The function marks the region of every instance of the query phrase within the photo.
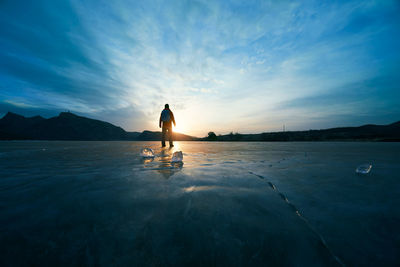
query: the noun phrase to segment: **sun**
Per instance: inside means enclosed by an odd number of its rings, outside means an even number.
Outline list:
[[[179,125],[173,127],[173,131],[176,132],[180,133],[184,133],[185,129],[181,124],[177,124]]]
[[[176,126],[173,126],[173,131],[178,133],[189,134],[190,130],[191,132],[193,122],[193,118],[197,116],[193,116],[192,112],[185,110],[185,112],[176,112],[175,114]]]

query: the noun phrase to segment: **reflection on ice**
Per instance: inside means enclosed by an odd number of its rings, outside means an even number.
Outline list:
[[[187,193],[199,191],[211,190],[217,187],[215,186],[188,186],[190,187],[186,187],[182,189],[183,191]]]
[[[172,160],[173,156],[172,155],[173,149],[171,148],[162,148],[160,152],[159,157],[156,158],[160,161],[158,161],[158,168],[154,168],[167,179],[176,173],[176,172],[181,170],[183,166],[183,162],[181,161],[174,161]]]
[[[154,161],[154,157],[143,157],[142,160],[143,165],[144,164],[148,164]]]
[[[62,265],[67,261],[72,265],[112,265],[233,266],[336,266],[340,260],[349,266],[370,265],[395,266],[399,261],[397,248],[400,243],[397,219],[400,213],[400,199],[395,197],[400,188],[398,177],[400,170],[400,143],[335,143],[331,142],[311,143],[306,142],[262,143],[176,142],[174,148],[161,148],[158,142],[2,142],[0,146],[0,177],[2,233],[0,237],[0,258],[3,266],[50,265]],[[374,162],[374,173],[369,165],[364,168],[375,179],[361,179],[353,173],[360,162]],[[185,162],[173,162],[173,153],[185,150]],[[152,149],[154,157],[142,157],[141,147]]]
[[[171,162],[171,166],[176,169],[181,169],[182,168],[184,163],[181,161],[177,162]]]

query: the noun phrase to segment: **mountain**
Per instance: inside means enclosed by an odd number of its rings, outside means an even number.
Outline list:
[[[0,140],[117,140],[156,141],[161,140],[161,132],[157,131],[127,132],[123,129],[110,123],[79,116],[69,112],[62,112],[58,116],[47,119],[40,116],[26,117],[10,112],[8,112],[0,121]],[[221,135],[217,136],[210,131],[209,137],[199,138],[179,133],[174,133],[174,140],[181,141],[287,141],[343,141],[347,140],[352,141],[357,140],[380,141],[400,141],[400,121],[387,125],[375,125],[371,124],[358,127],[344,127],[327,129],[303,131],[273,132],[269,132],[257,134],[235,134]]]
[[[61,112],[59,116],[43,120],[33,125],[29,130],[30,137],[34,139],[49,140],[122,140],[126,138],[126,132],[120,127],[115,126],[109,123],[98,120],[91,119],[79,116],[69,112]]]
[[[28,118],[11,112],[8,112],[0,121],[0,139],[24,139],[28,136],[27,132],[29,128],[38,123],[46,119],[40,116],[36,116]]]
[[[0,140],[161,140],[161,132],[155,132],[145,131],[141,133],[137,132],[126,132],[125,130],[110,123],[79,116],[69,112],[61,112],[58,116],[47,119],[38,116],[27,118],[9,111],[0,121]],[[175,140],[195,140],[197,138],[182,134],[175,133]]]
[[[69,112],[62,112],[56,117],[45,119],[39,116],[28,118],[26,118],[20,115],[9,112],[0,120],[0,139],[22,139],[45,140],[122,140],[126,138],[127,134],[123,129],[106,122],[91,119],[79,116]]]
[[[273,132],[269,132],[258,134],[238,134],[240,133],[223,135],[216,136],[214,133],[210,132],[208,137],[202,138],[202,140],[213,141],[359,141],[363,140],[374,141],[400,141],[400,121],[387,125],[376,125],[370,124],[357,127],[343,127],[317,130],[301,131]]]

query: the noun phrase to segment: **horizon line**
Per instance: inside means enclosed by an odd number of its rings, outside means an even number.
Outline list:
[[[243,135],[254,135],[266,133],[272,133],[295,132],[299,132],[314,131],[334,129],[343,128],[354,128],[366,126],[386,126],[398,123],[400,122],[400,119],[391,123],[385,124],[375,124],[371,123],[354,126],[344,126],[325,128],[314,129],[302,130],[292,130],[274,131],[251,133],[243,133],[231,131],[228,133],[218,133],[218,134],[211,130],[207,131],[208,133],[213,132],[218,136],[231,135],[229,134],[238,135],[236,134]],[[71,114],[75,116],[82,117],[87,119],[100,121],[103,122],[108,123],[114,126],[122,129],[128,133],[133,133],[154,132],[162,132],[157,130],[156,131],[152,130],[132,131],[127,131],[122,127],[114,124],[110,122],[98,119],[94,119],[86,116],[79,115],[68,110],[69,111],[61,111],[57,116],[45,117],[41,115],[36,115],[27,117],[27,116],[22,115],[15,112],[9,111],[2,116],[0,120],[6,117],[8,113],[17,115],[26,118],[42,117],[44,119],[48,119],[58,117],[63,113],[67,113]],[[200,137],[196,136],[177,131],[172,132],[177,133],[195,138],[205,138],[208,136]]]

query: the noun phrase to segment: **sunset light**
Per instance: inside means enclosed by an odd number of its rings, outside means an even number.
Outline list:
[[[209,130],[221,134],[232,132],[253,133],[281,130],[284,123],[289,130],[304,130],[371,123],[384,124],[394,122],[399,116],[398,101],[400,97],[398,68],[400,39],[399,28],[399,5],[397,1],[346,1],[342,4],[314,1],[287,3],[280,1],[108,1],[104,6],[90,1],[86,4],[79,1],[43,1],[44,4],[24,3],[24,9],[29,10],[29,17],[18,8],[18,1],[7,1],[1,5],[1,38],[0,71],[2,82],[0,98],[0,116],[12,111],[27,116],[41,115],[48,118],[66,110],[80,115],[107,121],[130,131],[158,130],[157,120],[164,104],[169,103],[177,118],[176,131],[198,136],[205,136]]]
[[[295,1],[263,0],[0,0],[0,266],[226,266],[400,266],[400,0]]]

